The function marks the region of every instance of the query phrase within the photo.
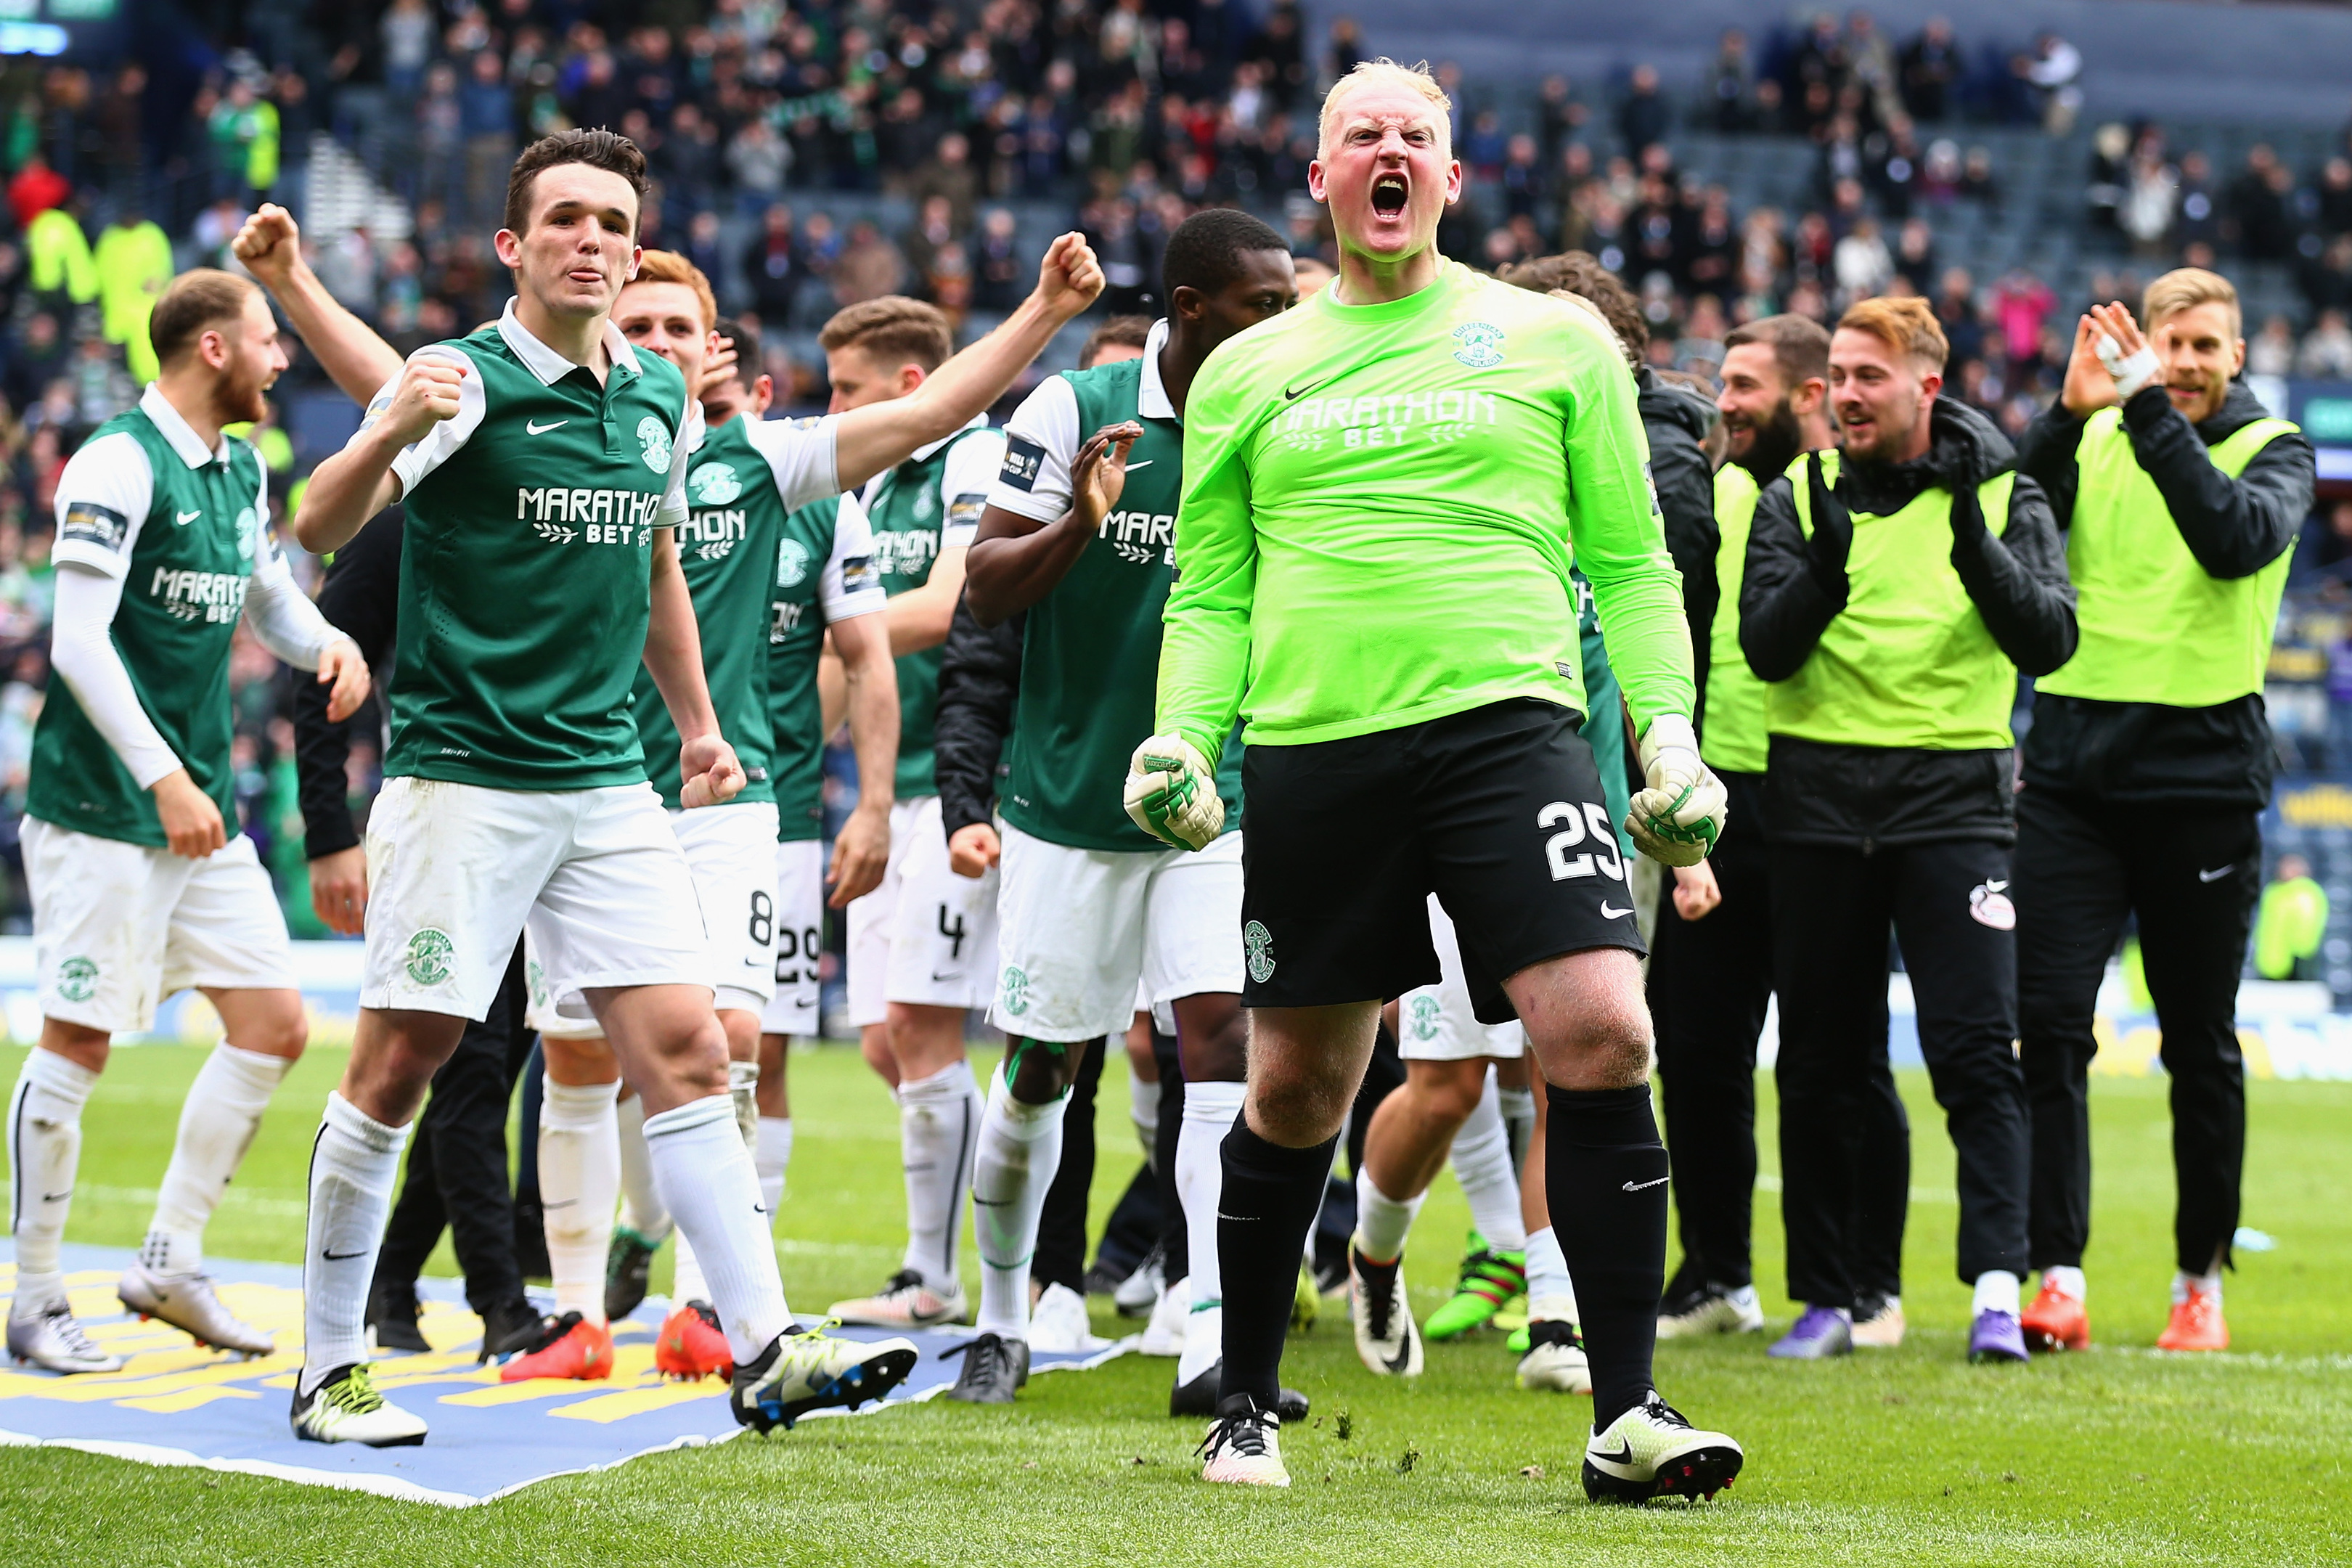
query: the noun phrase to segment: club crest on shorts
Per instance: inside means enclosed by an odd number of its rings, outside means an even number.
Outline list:
[[[1276,963],[1271,953],[1272,939],[1269,931],[1260,922],[1254,920],[1246,923],[1243,931],[1248,974],[1253,982],[1263,984],[1269,981],[1276,971]]]
[[[446,982],[453,973],[451,960],[454,954],[454,942],[446,932],[429,927],[417,930],[409,940],[404,956],[404,970],[411,981],[421,986],[437,986]]]
[[[1017,1017],[1025,1014],[1029,1005],[1029,978],[1018,965],[1007,965],[1003,974],[1001,985],[1003,1005],[1007,1015]]]
[[[1969,894],[1970,916],[1979,923],[1998,931],[2013,931],[2016,924],[2016,910],[2006,892],[2009,883],[2005,879],[1985,881],[1972,889]]]
[[[673,437],[658,417],[648,414],[641,419],[635,432],[641,444],[643,458],[648,468],[657,473],[667,474],[670,465]]]
[[[71,1002],[79,1003],[87,1001],[94,994],[100,972],[97,963],[85,956],[76,955],[61,961],[57,973],[56,984],[58,994]]]
[[[1425,1042],[1435,1038],[1441,1008],[1434,995],[1424,994],[1414,996],[1411,1003],[1409,1026],[1412,1038]]]
[[[1505,357],[1501,349],[1506,336],[1501,329],[1488,322],[1471,321],[1455,328],[1452,334],[1457,344],[1452,357],[1466,366],[1478,369],[1493,368],[1502,363]]]

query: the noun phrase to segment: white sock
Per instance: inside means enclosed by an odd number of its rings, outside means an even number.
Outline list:
[[[1059,1162],[1067,1093],[1045,1105],[1032,1106],[1012,1098],[1001,1067],[993,1077],[979,1135],[972,1180],[975,1233],[982,1267],[982,1286],[976,1331],[1025,1339],[1028,1326],[1030,1273],[1042,1205]]]
[[[643,1131],[645,1119],[642,1097],[632,1094],[619,1101],[616,1111],[622,1198],[619,1222],[643,1237],[649,1245],[657,1246],[672,1232],[672,1218],[656,1189]]]
[[[1579,1319],[1573,1287],[1556,1233],[1549,1225],[1527,1236],[1528,1291],[1531,1320],[1574,1322]]]
[[[1506,1128],[1512,1166],[1515,1173],[1523,1167],[1536,1122],[1536,1111],[1533,1088],[1504,1088],[1497,1083],[1496,1089],[1500,1114]]]
[[[337,1091],[330,1092],[310,1162],[303,1282],[305,1360],[299,1384],[307,1393],[338,1368],[368,1360],[363,1319],[376,1258],[393,1200],[395,1176],[410,1129],[385,1125],[362,1112]]]
[[[1156,1164],[1156,1142],[1160,1114],[1160,1087],[1157,1081],[1146,1081],[1137,1074],[1133,1058],[1129,1058],[1130,1121],[1137,1131],[1146,1166],[1150,1168]]]
[[[1426,1192],[1403,1200],[1393,1198],[1379,1188],[1367,1168],[1357,1172],[1358,1218],[1352,1244],[1367,1261],[1391,1264],[1401,1258],[1410,1228],[1426,1199]]]
[[[2221,1303],[2222,1290],[2222,1271],[2217,1267],[2208,1273],[2200,1275],[2177,1270],[2172,1285],[2171,1299],[2175,1304],[2185,1303],[2192,1288],[2211,1299],[2218,1308]]]
[[[756,1092],[760,1071],[757,1062],[730,1060],[728,1067],[729,1092],[740,1135],[747,1150],[756,1150],[758,1116]]]
[[[59,1054],[36,1047],[24,1060],[9,1109],[7,1140],[12,1185],[11,1231],[16,1239],[16,1277],[11,1315],[22,1318],[65,1300],[60,1256],[81,1145],[80,1114],[99,1075]]]
[[[1192,1310],[1196,1312],[1222,1306],[1221,1259],[1216,1243],[1218,1205],[1222,1191],[1222,1143],[1240,1114],[1247,1089],[1242,1082],[1204,1081],[1187,1084],[1176,1151],[1176,1184],[1189,1235],[1202,1239],[1191,1246]]]
[[[759,1116],[754,1154],[762,1196],[772,1216],[780,1212],[793,1146],[793,1122],[791,1117]]]
[[[250,1145],[272,1095],[293,1063],[288,1058],[245,1050],[225,1041],[216,1046],[193,1082],[183,1107],[173,1155],[162,1183],[155,1211],[140,1258],[148,1268],[165,1275],[190,1275],[202,1270],[202,1232]]]
[[[2056,1266],[2042,1270],[2043,1284],[2071,1297],[2077,1301],[2086,1301],[2087,1284],[2084,1272],[2080,1267]]]
[[[1222,1358],[1222,1277],[1217,1215],[1222,1190],[1222,1144],[1241,1111],[1247,1089],[1244,1083],[1212,1080],[1186,1084],[1175,1157],[1176,1186],[1191,1237],[1190,1314],[1177,1374],[1179,1383],[1191,1382]],[[1268,1259],[1265,1267],[1280,1268],[1278,1261]]]
[[[694,1301],[710,1302],[710,1290],[690,1241],[682,1231],[675,1237],[673,1281],[670,1297],[672,1310]]]
[[[545,1234],[558,1315],[577,1310],[587,1322],[605,1322],[604,1301],[606,1263],[619,1181],[619,1148],[616,1102],[619,1084],[563,1085],[550,1079],[545,1081],[537,1148]]]
[[[734,1121],[733,1105],[728,1096],[711,1095],[645,1120],[645,1137],[657,1190],[683,1240],[690,1238],[708,1280],[709,1295],[738,1366],[753,1362],[792,1322],[776,1262],[771,1217],[761,1204],[756,1170]]]
[[[964,1200],[971,1185],[974,1152],[983,1121],[984,1106],[968,1060],[961,1060],[926,1078],[901,1082],[898,1090],[908,1237],[902,1267],[919,1273],[927,1287],[944,1296],[958,1289],[957,1248],[962,1226]]]
[[[1989,1270],[1980,1274],[1975,1280],[1971,1316],[1990,1310],[2004,1311],[2014,1317],[2020,1312],[2021,1279],[2019,1275],[2006,1270]]]
[[[1477,1106],[1454,1137],[1450,1156],[1476,1227],[1491,1247],[1503,1251],[1520,1251],[1527,1246],[1518,1176],[1496,1084],[1490,1073]]]

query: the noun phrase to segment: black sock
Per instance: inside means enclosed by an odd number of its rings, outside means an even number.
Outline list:
[[[1274,1408],[1279,1391],[1278,1370],[1306,1240],[1316,1216],[1337,1143],[1337,1136],[1309,1149],[1276,1146],[1248,1129],[1244,1111],[1221,1143],[1222,1189],[1216,1238],[1223,1279],[1223,1333],[1220,1399],[1248,1393],[1261,1410]]]
[[[1667,1155],[1659,1137],[1647,1085],[1620,1089],[1573,1091],[1548,1086],[1549,1111],[1546,1173],[1551,1218],[1573,1284],[1593,1384],[1595,1432],[1642,1401],[1652,1388],[1656,1318],[1663,1282],[1669,1200]]]

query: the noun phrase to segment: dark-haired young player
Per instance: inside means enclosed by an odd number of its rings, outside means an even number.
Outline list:
[[[1183,405],[1202,363],[1219,344],[1287,309],[1295,294],[1289,254],[1277,235],[1247,215],[1218,208],[1189,217],[1171,237],[1162,266],[1170,317],[1154,326],[1141,356],[1046,379],[1008,425],[1005,459],[967,564],[967,595],[982,626],[1026,611],[1018,704],[1000,795],[1002,818],[1001,973],[991,1018],[1013,1041],[989,1097],[972,1178],[976,1232],[983,1269],[978,1338],[966,1356],[954,1397],[1005,1403],[1027,1371],[1030,1265],[1042,1205],[1056,1167],[1069,1086],[1089,1041],[1125,1033],[1142,994],[1172,1010],[1187,1084],[1175,1178],[1192,1235],[1213,1236],[1220,1182],[1215,1150],[1242,1103],[1243,1051],[1240,838],[1231,833],[1192,856],[1138,829],[1110,792],[1136,745],[1149,734],[1183,472]],[[1171,1413],[1209,1414],[1220,1347],[1222,1293],[1213,1247],[1194,1248],[1187,1325]],[[1238,756],[1219,781],[1238,826]]]
[[[459,342],[421,350],[373,402],[359,434],[314,474],[296,529],[308,548],[334,549],[392,500],[404,500],[408,521],[388,781],[368,826],[372,892],[362,1011],[351,1062],[313,1147],[306,1268],[306,1362],[292,1401],[297,1434],[321,1442],[421,1443],[425,1424],[383,1400],[366,1373],[362,1329],[366,1289],[407,1121],[466,1019],[481,1014],[526,923],[546,966],[593,1012],[645,1107],[647,1152],[663,1199],[699,1254],[736,1370],[730,1405],[739,1421],[764,1428],[814,1408],[877,1397],[912,1368],[910,1344],[856,1345],[795,1331],[785,1305],[752,1161],[737,1131],[693,879],[646,774],[627,697],[642,658],[679,730],[682,807],[724,803],[742,787],[742,769],[717,724],[674,540],[700,415],[677,368],[635,350],[609,321],[614,298],[635,265],[644,156],[625,137],[578,130],[535,142],[515,164],[497,248],[519,291],[504,318]],[[1099,289],[1091,254],[1067,236],[1049,252],[1038,294],[916,400],[818,426],[808,439],[831,445],[836,488],[960,426]]]

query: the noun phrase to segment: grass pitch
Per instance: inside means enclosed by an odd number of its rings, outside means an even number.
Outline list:
[[[1313,1396],[1316,1420],[1283,1436],[1295,1487],[1276,1495],[1201,1486],[1192,1452],[1200,1425],[1161,1415],[1173,1363],[1128,1356],[1094,1373],[1041,1378],[1010,1411],[933,1404],[640,1460],[604,1475],[551,1480],[484,1509],[455,1511],[234,1475],[143,1467],[70,1452],[0,1449],[0,1560],[12,1563],[1249,1563],[1458,1564],[1494,1558],[1615,1564],[2317,1563],[2352,1561],[2352,1085],[2255,1083],[2245,1222],[2277,1238],[2229,1281],[2232,1353],[2192,1360],[2151,1352],[2168,1305],[2171,1183],[2164,1080],[2100,1079],[2094,1097],[2098,1183],[2092,1270],[2095,1350],[2017,1368],[1970,1368],[1962,1358],[1969,1296],[1952,1276],[1951,1155],[1923,1075],[1903,1074],[1916,1147],[1905,1299],[1913,1331],[1905,1348],[1820,1365],[1768,1363],[1759,1340],[1662,1346],[1658,1372],[1667,1397],[1748,1446],[1746,1475],[1711,1506],[1588,1507],[1577,1479],[1585,1401],[1517,1393],[1497,1334],[1430,1349],[1427,1375],[1409,1385],[1362,1371],[1338,1309],[1291,1342],[1285,1378]],[[903,1232],[894,1110],[852,1051],[827,1048],[792,1060],[798,1142],[780,1242],[789,1294],[803,1313],[873,1287],[893,1268]],[[196,1050],[161,1047],[120,1051],[91,1102],[70,1240],[129,1246],[141,1238]],[[207,1241],[220,1257],[298,1260],[308,1141],[342,1057],[322,1049],[291,1073]],[[1444,1298],[1467,1215],[1446,1175],[1418,1225],[1408,1272],[1422,1313]],[[1097,1221],[1134,1166],[1115,1063],[1103,1094]],[[1794,1313],[1780,1296],[1777,1201],[1759,1194],[1758,1279],[1779,1327]]]

